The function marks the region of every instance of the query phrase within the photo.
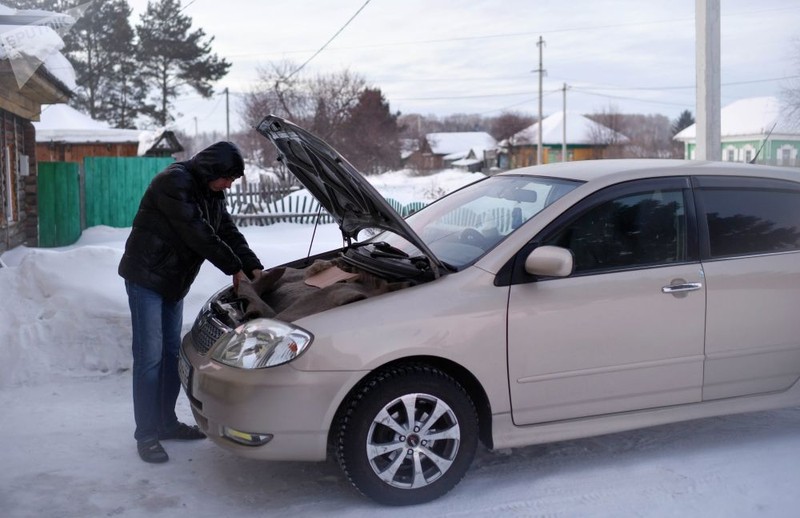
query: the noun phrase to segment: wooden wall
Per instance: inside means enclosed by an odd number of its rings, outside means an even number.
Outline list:
[[[40,142],[36,144],[36,157],[39,162],[73,162],[82,163],[85,157],[136,157],[138,152],[138,142],[134,143],[130,142],[124,143],[84,143]]]

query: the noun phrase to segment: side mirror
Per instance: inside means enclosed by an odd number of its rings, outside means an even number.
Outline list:
[[[539,276],[556,277],[566,277],[572,274],[574,266],[574,262],[572,252],[565,248],[553,246],[540,246],[532,251],[527,257],[525,261],[525,271],[530,274]]]

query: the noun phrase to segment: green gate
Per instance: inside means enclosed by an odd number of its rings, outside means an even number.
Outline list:
[[[77,163],[62,162],[40,162],[38,166],[37,189],[38,193],[39,247],[55,247],[69,245],[77,241],[81,234],[81,221],[79,175],[79,168]]]
[[[101,225],[123,228],[131,226],[142,196],[154,176],[174,161],[173,157],[90,157],[84,159],[86,227]]]

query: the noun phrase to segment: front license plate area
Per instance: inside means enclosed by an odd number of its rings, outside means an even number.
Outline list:
[[[188,360],[184,355],[182,350],[179,355],[178,367],[178,371],[181,383],[187,395],[191,396],[191,380],[192,368]]]

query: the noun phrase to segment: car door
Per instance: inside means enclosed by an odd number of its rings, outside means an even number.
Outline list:
[[[573,274],[564,278],[535,278],[515,267],[508,305],[508,371],[514,423],[523,425],[701,401],[704,350],[705,288],[697,248],[696,227],[689,179],[676,177],[629,182],[594,193],[549,225],[517,258],[517,264],[524,262],[524,256],[537,245],[552,245],[571,249],[575,265]]]
[[[708,283],[707,331],[703,399],[708,400],[785,390],[800,379],[800,319],[796,316],[800,303],[800,183],[781,180],[724,176],[705,176],[694,179],[700,226],[701,256]]]

